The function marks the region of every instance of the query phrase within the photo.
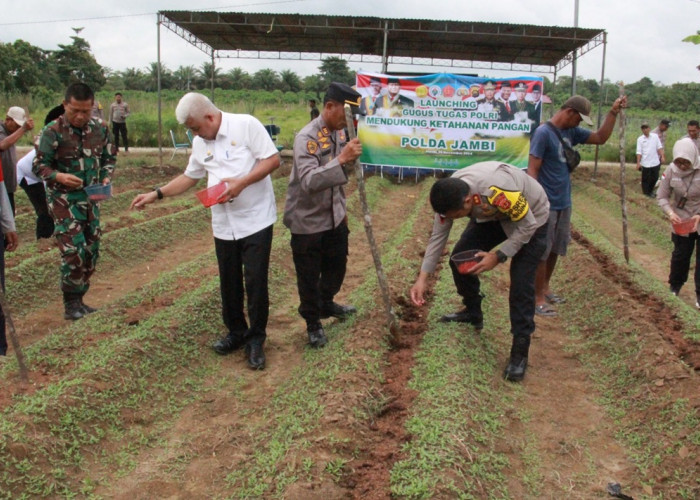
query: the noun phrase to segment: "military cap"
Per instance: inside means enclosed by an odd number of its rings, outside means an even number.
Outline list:
[[[493,81],[487,81],[484,86],[484,90],[496,90],[496,87]]]
[[[515,90],[518,91],[527,91],[527,85],[523,82],[518,82],[515,87]]]
[[[51,109],[46,116],[44,121],[44,125],[48,125],[52,121],[56,120],[57,118],[65,113],[65,110],[63,104],[59,104],[59,105]]]
[[[347,84],[336,82],[334,82],[329,85],[325,96],[325,100],[332,100],[344,104],[346,103],[352,106],[360,106],[361,95],[355,90]]]
[[[473,83],[470,85],[470,89],[473,90],[475,89],[480,90],[481,85],[477,83]]]

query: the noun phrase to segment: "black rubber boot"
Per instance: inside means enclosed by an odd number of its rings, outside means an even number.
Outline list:
[[[83,299],[84,295],[85,294],[81,294],[80,297],[80,302],[82,311],[84,315],[86,315],[94,313],[98,311],[98,309],[91,307],[84,303]]]
[[[513,338],[509,362],[505,370],[504,377],[507,381],[518,382],[523,380],[527,367],[530,342],[530,336],[514,336]]]
[[[85,314],[82,307],[81,300],[81,294],[72,293],[64,292],[63,296],[64,306],[65,311],[64,314],[64,319],[69,320],[77,320],[82,318]]]

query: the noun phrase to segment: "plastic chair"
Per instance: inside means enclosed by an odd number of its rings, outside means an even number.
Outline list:
[[[187,150],[190,146],[190,144],[188,143],[179,143],[176,141],[174,132],[170,129],[170,134],[173,145],[174,150],[170,160],[172,160],[178,150],[184,150],[185,154],[187,154]]]
[[[187,137],[191,146],[192,142],[193,144],[194,137],[190,129],[187,129],[186,132]]]

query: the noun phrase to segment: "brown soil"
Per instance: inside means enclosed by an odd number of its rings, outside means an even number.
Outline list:
[[[267,366],[263,372],[250,372],[241,353],[216,359],[216,372],[204,381],[207,396],[188,405],[169,428],[159,430],[158,445],[143,447],[136,458],[137,464],[127,477],[118,477],[98,462],[86,463],[83,477],[100,477],[96,495],[118,498],[207,498],[236,496],[224,479],[231,472],[252,462],[260,433],[269,428],[257,410],[268,407],[274,390],[304,363],[305,341],[304,324],[295,312],[298,301],[292,286],[288,295],[272,305],[266,346]],[[581,343],[567,334],[567,322],[576,319],[562,317],[538,319],[526,381],[518,385],[506,383],[494,372],[494,390],[512,392],[513,408],[505,415],[506,427],[498,447],[509,459],[508,484],[510,498],[526,498],[531,490],[524,481],[529,467],[521,451],[529,446],[544,474],[538,481],[541,498],[604,498],[607,482],[621,482],[624,492],[637,498],[656,493],[645,487],[630,450],[617,439],[616,424],[599,401],[600,395],[581,359]],[[389,277],[394,306],[400,313],[401,339],[384,357],[381,385],[367,373],[358,371],[334,383],[345,387],[342,393],[329,391],[321,396],[324,409],[319,436],[308,436],[312,444],[304,453],[318,464],[336,455],[339,449],[329,449],[323,437],[331,435],[347,437],[344,453],[355,457],[346,463],[341,479],[337,483],[318,473],[308,480],[300,479],[285,490],[284,498],[313,499],[355,498],[389,499],[391,466],[402,457],[401,445],[411,439],[405,428],[416,393],[409,388],[415,353],[420,347],[423,334],[428,328],[428,308],[415,308],[407,297],[412,277]],[[636,286],[627,269],[621,268],[577,231],[569,257],[560,265],[557,283],[562,291],[591,279],[600,284],[598,292],[608,294],[613,307],[634,324],[636,330],[647,332],[641,358],[630,369],[649,380],[649,393],[665,401],[686,398],[694,408],[700,407],[696,372],[700,367],[700,346],[685,339],[681,321],[669,313],[663,301]],[[208,232],[164,250],[142,265],[122,265],[111,274],[96,272],[89,297],[90,304],[105,309],[133,291],[151,282],[156,275],[213,249],[212,235]],[[380,245],[391,233],[392,229],[412,208],[421,185],[407,184],[400,189],[390,190],[373,217],[375,235]],[[375,311],[362,311],[347,335],[347,350],[356,353],[380,349],[387,333],[385,315],[379,299]],[[14,319],[25,347],[65,326],[59,297],[40,310]],[[366,271],[374,266],[363,230],[352,232],[348,273],[338,301],[343,303],[349,294],[364,283]],[[30,374],[30,386],[20,386],[15,374],[0,393],[0,409],[11,406],[17,393],[30,393],[61,377],[61,373],[34,366]],[[428,206],[402,253],[415,262],[416,273],[432,222]],[[156,301],[126,310],[127,324],[135,324],[171,304],[176,297],[162,296]],[[667,468],[686,467],[700,472],[699,459],[693,454],[667,458]],[[288,248],[273,256],[273,266],[292,280],[294,275]],[[145,432],[160,428],[159,423],[143,418],[136,411],[122,415],[128,426],[141,426]],[[358,419],[352,411],[369,400],[384,402],[368,421]],[[496,290],[507,296],[507,269],[492,272]],[[650,421],[659,418],[664,407],[661,403],[644,416]],[[199,285],[196,281],[184,281],[178,294]],[[214,255],[205,277],[217,274]],[[28,455],[19,444],[13,456]],[[661,473],[655,479],[661,486],[666,479]],[[351,215],[360,220],[361,214],[357,207]],[[507,345],[500,340],[505,361]],[[653,273],[663,274],[662,264]],[[479,498],[492,497],[487,490]],[[137,180],[127,185],[138,189]],[[356,196],[351,185],[348,197]],[[203,346],[212,339],[199,339]],[[172,463],[182,464],[172,471]]]

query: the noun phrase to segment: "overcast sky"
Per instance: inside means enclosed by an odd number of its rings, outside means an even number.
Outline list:
[[[114,2],[90,0],[23,0],[3,7],[0,19],[0,41],[8,43],[20,38],[44,49],[57,49],[59,44],[71,43],[72,27],[85,27],[80,35],[88,41],[98,62],[114,70],[123,70],[129,67],[144,69],[157,58],[156,13],[160,10],[216,10],[220,11],[373,16],[391,18],[427,18],[447,20],[497,22],[544,25],[574,26],[575,0],[421,0],[386,1],[378,0],[353,0],[345,2],[318,0],[243,1],[235,4],[230,0],[202,0],[198,2],[179,0],[121,0]],[[636,82],[644,76],[665,84],[700,81],[700,46],[680,41],[700,29],[700,0],[579,0],[579,27],[606,29],[608,36],[605,76],[612,81]],[[161,62],[171,69],[190,64],[199,67],[209,57],[168,30],[161,29]],[[290,69],[303,76],[316,73],[319,62],[272,60],[222,59],[216,63],[225,70],[238,66],[251,73],[263,68],[278,70]],[[588,78],[600,79],[603,49],[602,45],[583,56],[578,63],[578,76]],[[416,68],[389,65],[389,71],[450,71],[446,68]],[[380,65],[350,63],[353,70],[380,71]],[[484,71],[481,76],[514,76],[518,73]],[[572,67],[568,66],[561,72],[570,76]]]

